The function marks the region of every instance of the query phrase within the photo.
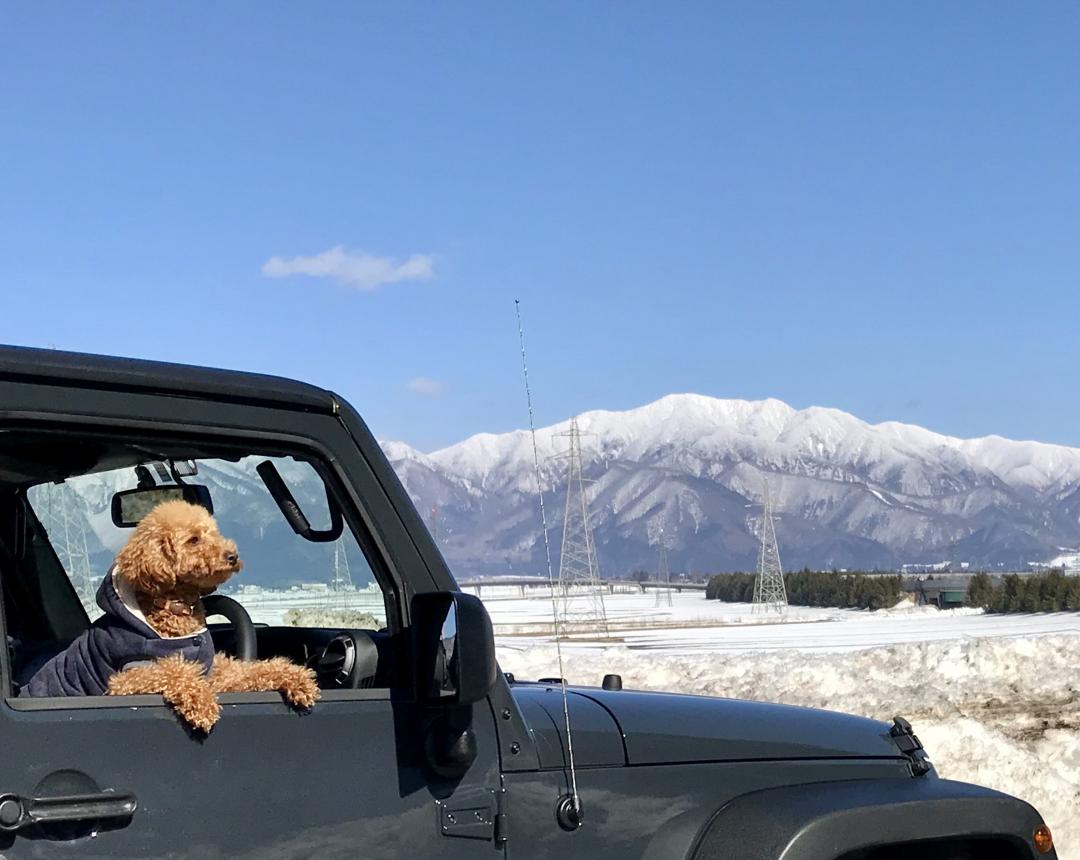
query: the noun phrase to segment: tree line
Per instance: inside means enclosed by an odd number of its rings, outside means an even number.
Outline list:
[[[996,580],[987,573],[976,573],[969,579],[965,603],[969,606],[982,608],[991,613],[1019,613],[1080,611],[1080,576],[1067,576],[1060,570],[1053,570],[1028,575],[1008,574]],[[803,606],[868,609],[888,608],[895,605],[902,596],[901,576],[897,575],[869,575],[863,571],[841,572],[804,570],[783,575],[789,604]],[[727,602],[752,602],[756,574],[739,572],[712,575],[708,580],[706,598]]]
[[[1029,575],[1008,574],[996,582],[986,573],[977,573],[969,580],[966,603],[970,606],[980,607],[991,613],[1014,613],[1080,611],[1080,576],[1067,576],[1057,569]]]
[[[807,568],[801,571],[783,574],[789,604],[803,606],[869,609],[879,609],[894,606],[901,598],[901,577],[897,575],[869,575],[863,571],[844,572],[830,571],[814,571]],[[752,602],[756,574],[748,573],[714,574],[707,583],[706,598],[730,602]]]

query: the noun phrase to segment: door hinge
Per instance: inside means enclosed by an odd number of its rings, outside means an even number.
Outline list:
[[[451,838],[464,838],[493,841],[498,846],[505,844],[509,835],[509,825],[506,807],[506,789],[463,789],[458,791],[449,799],[436,801],[439,831],[442,835]]]

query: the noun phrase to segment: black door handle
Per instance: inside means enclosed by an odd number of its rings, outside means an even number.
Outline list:
[[[47,824],[57,822],[81,822],[131,818],[137,807],[137,800],[134,795],[111,792],[41,798],[27,798],[9,793],[0,795],[0,832],[14,832],[32,825]]]

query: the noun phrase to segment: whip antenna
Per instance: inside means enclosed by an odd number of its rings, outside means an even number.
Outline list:
[[[517,320],[524,382],[527,402],[534,463],[534,471],[539,501],[548,578],[552,603],[553,623],[564,718],[569,770],[570,794],[559,799],[556,812],[559,823],[564,829],[573,830],[580,827],[583,819],[580,799],[578,795],[567,691],[561,647],[561,636],[556,595],[556,585],[553,572],[536,437],[536,433],[528,374],[524,331],[521,317],[519,300],[515,300],[515,309]]]

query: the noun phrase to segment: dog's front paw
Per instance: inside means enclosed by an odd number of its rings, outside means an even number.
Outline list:
[[[301,667],[295,667],[296,671],[282,686],[282,692],[288,701],[298,709],[311,710],[321,694],[316,681],[315,673],[309,669]]]
[[[220,717],[220,707],[212,690],[203,674],[203,668],[200,664],[188,661],[179,656],[172,656],[143,665],[133,666],[116,673],[109,679],[107,692],[112,695],[159,694],[190,727],[208,734]]]
[[[173,698],[170,703],[181,719],[192,727],[207,735],[218,721],[220,716],[220,705],[212,693],[208,689],[205,694],[201,691],[195,695],[190,693]]]

